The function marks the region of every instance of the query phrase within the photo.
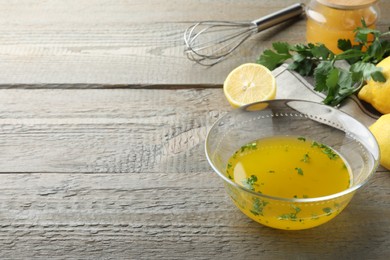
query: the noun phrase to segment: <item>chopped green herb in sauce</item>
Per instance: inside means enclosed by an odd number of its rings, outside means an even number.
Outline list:
[[[322,209],[323,211],[324,212],[325,212],[327,216],[328,216],[332,214],[332,209],[328,207]]]
[[[256,216],[261,215],[263,215],[263,211],[264,207],[268,204],[268,202],[260,199],[258,198],[254,198],[253,201],[253,206],[252,210],[250,210],[251,213]]]
[[[339,156],[329,147],[323,144],[318,143],[314,141],[313,143],[312,141],[312,147],[317,147],[322,150],[322,152],[326,154],[327,155],[329,159],[334,160],[339,158]]]
[[[307,163],[309,163],[310,159],[310,157],[308,153],[307,153],[305,154],[304,155],[302,161],[302,162]]]
[[[242,180],[242,185],[243,183],[244,187],[249,189],[253,191],[255,190],[254,185],[255,187],[256,183],[258,180],[257,176],[253,175],[252,175],[248,178],[246,178]]]
[[[297,167],[296,169],[295,167],[295,169],[299,175],[303,175],[303,170],[302,169]]]
[[[257,148],[257,143],[255,142],[251,142],[253,143],[249,143],[241,147],[240,151],[241,149],[241,153],[242,152],[250,150],[256,150]]]
[[[300,208],[294,205],[290,206],[293,208],[294,212],[280,215],[278,218],[280,220],[284,220],[297,221],[298,219],[297,215],[301,210]]]

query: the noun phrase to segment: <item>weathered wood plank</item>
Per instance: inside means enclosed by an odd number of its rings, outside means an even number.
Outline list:
[[[226,62],[210,69],[193,65],[183,57],[182,32],[193,21],[211,19],[249,20],[278,9],[295,1],[270,0],[260,1],[188,1],[184,4],[173,1],[85,1],[23,1],[0,1],[0,106],[0,259],[62,258],[181,259],[190,257],[194,259],[255,259],[262,258],[287,259],[317,258],[328,259],[342,258],[359,259],[382,258],[389,254],[390,210],[388,199],[390,185],[388,172],[381,168],[365,189],[359,192],[345,212],[327,225],[300,232],[284,232],[263,227],[246,218],[232,205],[224,192],[222,182],[212,172],[205,159],[203,145],[207,130],[217,118],[231,109],[224,98],[221,89],[188,89],[196,86],[219,87],[230,70],[239,64],[254,60],[262,49],[275,40],[303,41],[304,21],[273,29],[254,38],[241,51]],[[129,84],[133,88],[166,88],[167,84],[175,90],[125,89]],[[390,17],[383,16],[381,28],[387,27]],[[390,10],[390,3],[382,1],[383,6]]]
[[[0,204],[0,258],[37,258],[41,257],[60,258],[106,258],[147,259],[155,258],[174,259],[184,258],[189,256],[193,259],[237,258],[254,259],[260,257],[271,259],[277,258],[290,259],[314,258],[329,259],[341,258],[346,259],[381,259],[390,253],[390,243],[388,236],[390,229],[390,203],[387,199],[390,186],[388,173],[378,173],[363,190],[359,191],[348,207],[330,223],[313,229],[296,232],[276,230],[264,227],[248,219],[236,209],[225,194],[221,181],[210,170],[205,172],[151,173],[126,173],[114,175],[104,174],[0,174],[1,199]]]
[[[10,84],[69,83],[146,85],[165,84],[221,84],[229,72],[238,65],[247,62],[254,62],[262,50],[275,41],[304,42],[305,26],[304,20],[274,28],[260,34],[248,42],[232,57],[212,69],[208,69],[191,63],[183,55],[184,46],[182,37],[185,28],[191,23],[202,20],[251,20],[269,13],[296,2],[292,0],[238,1],[205,1],[191,0],[182,5],[175,1],[105,1],[101,0],[87,1],[38,1],[24,0],[22,1],[0,1],[0,85]],[[380,28],[387,29],[390,19],[383,14]],[[383,13],[390,9],[390,1],[381,1]]]
[[[0,159],[2,165],[0,172],[48,172],[79,173],[100,172],[109,173],[132,172],[158,172],[162,170],[169,172],[190,172],[203,171],[208,168],[204,154],[204,141],[208,130],[216,119],[231,109],[226,100],[221,89],[105,89],[1,89],[0,94]],[[280,84],[278,98],[295,97],[286,84]],[[288,76],[280,74],[283,80]]]
[[[205,170],[207,166],[203,150],[207,130],[216,119],[230,109],[220,89],[186,90],[142,90],[120,89],[85,90],[39,90],[0,90],[0,159],[2,166],[0,171],[5,172],[138,172],[175,171],[191,172]]]
[[[2,170],[0,177],[0,258],[7,258],[100,258],[104,257],[142,259],[161,258],[168,259],[190,257],[196,259],[219,258],[238,258],[253,259],[261,256],[269,258],[314,258],[320,256],[325,259],[344,258],[379,258],[389,253],[390,209],[387,198],[390,185],[388,172],[381,169],[364,189],[360,191],[346,210],[328,225],[300,232],[289,232],[270,229],[259,225],[243,216],[229,200],[223,189],[223,184],[208,166],[204,156],[203,143],[207,129],[221,115],[230,109],[220,89],[161,90],[103,89],[96,90],[38,89],[31,90],[8,89],[0,91],[0,139]]]
[[[261,8],[264,4],[256,4],[252,1],[245,1],[239,4],[233,1],[222,1],[207,3],[199,1],[190,1],[180,5],[175,1],[65,1],[38,2],[30,1],[22,1],[17,3],[0,3],[0,79],[0,83],[6,84],[13,83],[29,84],[36,83],[83,83],[143,85],[148,84],[198,84],[220,84],[228,72],[240,62],[256,59],[262,44],[252,43],[247,46],[255,45],[256,49],[247,49],[228,63],[224,63],[217,69],[210,70],[193,64],[184,57],[183,32],[190,23],[201,20],[218,19],[233,19],[244,20],[253,19],[286,5],[286,1],[270,1],[267,9]],[[291,30],[288,37],[292,39],[301,37],[300,30]],[[210,10],[220,10],[211,14]],[[187,15],[191,11],[191,18]]]
[[[290,30],[282,36],[278,32],[280,28],[275,28],[258,36],[247,42],[239,52],[211,70],[202,66],[194,64],[185,57],[184,52],[183,33],[188,24],[167,24],[129,25],[121,31],[112,36],[105,31],[85,31],[79,28],[77,32],[69,32],[64,38],[69,38],[70,43],[63,43],[63,38],[56,39],[52,34],[57,34],[57,29],[50,33],[44,30],[39,32],[32,31],[29,36],[24,34],[27,32],[18,32],[16,28],[4,34],[11,37],[16,34],[20,34],[20,38],[52,39],[50,43],[23,43],[4,45],[0,44],[0,81],[1,85],[18,84],[34,84],[47,83],[54,84],[63,83],[76,84],[80,83],[99,84],[151,85],[162,84],[221,84],[229,72],[238,65],[247,62],[255,62],[262,49],[270,46],[272,41],[289,39],[298,42],[301,36],[298,32],[303,31],[302,22],[293,25],[294,30]],[[137,31],[143,31],[148,36],[138,37]],[[143,39],[145,37],[155,37],[151,40]],[[65,35],[67,30],[59,29]],[[172,39],[167,41],[167,37]]]

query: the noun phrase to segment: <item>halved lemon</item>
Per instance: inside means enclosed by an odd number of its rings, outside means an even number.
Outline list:
[[[246,63],[236,68],[230,72],[225,81],[223,87],[225,96],[232,107],[236,108],[250,103],[274,99],[276,95],[276,81],[269,69],[260,64],[252,63]]]

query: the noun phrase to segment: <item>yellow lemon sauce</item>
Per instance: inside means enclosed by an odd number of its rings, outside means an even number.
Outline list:
[[[375,28],[375,24],[378,18],[378,13],[372,6],[349,9],[343,9],[333,8],[320,4],[316,4],[308,11],[307,30],[306,36],[309,43],[323,43],[331,50],[336,53],[340,53],[342,51],[337,48],[338,39],[348,39],[355,44],[357,44],[354,39],[355,37],[354,29],[359,26],[362,26],[361,20],[364,19],[369,28]]]
[[[347,189],[351,186],[350,170],[343,158],[330,147],[313,140],[309,140],[303,137],[285,136],[279,136],[270,138],[260,139],[242,146],[228,161],[226,174],[229,178],[238,184],[257,193],[275,197],[289,199],[316,198],[334,194]],[[249,193],[241,194],[231,192],[231,196],[238,207],[248,216],[263,224],[284,229],[302,229],[317,225],[319,221],[326,222],[335,216],[347,204],[341,198],[325,202],[288,202],[265,199]]]

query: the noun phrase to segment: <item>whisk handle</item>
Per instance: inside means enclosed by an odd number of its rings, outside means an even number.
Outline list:
[[[304,13],[305,7],[306,6],[302,3],[297,3],[278,11],[253,21],[251,22],[257,26],[259,32],[286,21],[292,18],[297,17]]]

